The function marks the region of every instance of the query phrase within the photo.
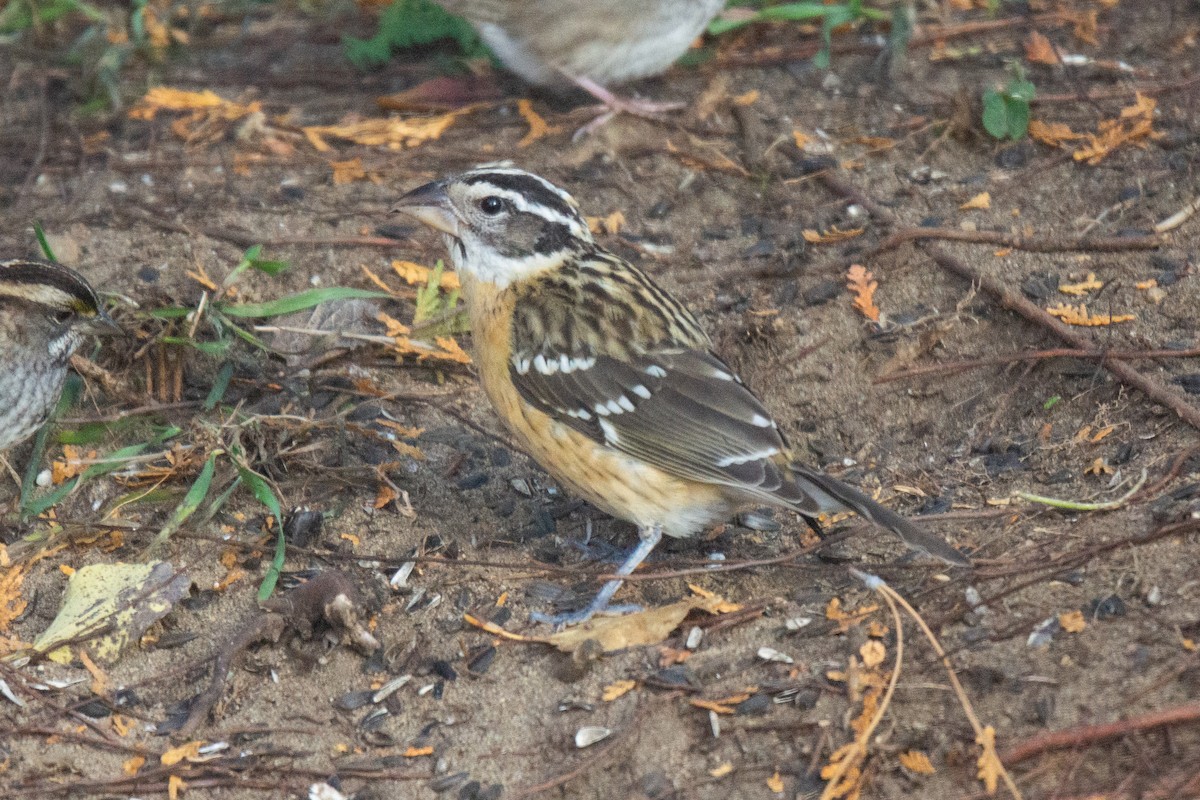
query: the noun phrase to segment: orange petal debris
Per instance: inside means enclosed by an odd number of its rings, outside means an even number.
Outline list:
[[[615,682],[603,688],[602,697],[603,702],[611,702],[624,695],[636,687],[637,681],[630,679]]]
[[[524,148],[536,141],[559,130],[558,126],[550,126],[543,117],[533,110],[531,101],[527,99],[519,99],[517,105],[517,109],[519,114],[529,126],[529,130],[523,138],[517,144],[518,148]]]
[[[333,150],[325,139],[330,138],[340,139],[361,145],[386,147],[389,151],[415,147],[427,141],[438,139],[459,117],[474,110],[474,106],[431,117],[393,117],[346,121],[340,124],[323,126],[311,126],[302,128],[303,134],[311,145],[321,153]]]
[[[990,209],[990,193],[985,191],[976,195],[966,202],[959,206],[960,210],[985,210]]]
[[[784,790],[784,781],[777,769],[770,778],[766,779],[766,784],[769,790],[777,794],[782,794]]]
[[[1053,46],[1047,37],[1034,29],[1025,43],[1026,59],[1031,62],[1054,66],[1059,63],[1059,57]]]
[[[1086,327],[1096,327],[1132,321],[1136,319],[1136,315],[1130,314],[1115,315],[1105,314],[1091,314],[1084,303],[1077,306],[1061,303],[1056,306],[1046,309],[1047,313],[1058,318],[1067,325]]]
[[[1089,272],[1083,281],[1072,284],[1060,284],[1057,290],[1061,293],[1076,296],[1081,296],[1093,291],[1103,288],[1104,283],[1096,278],[1095,273]]]
[[[1082,143],[1073,153],[1075,161],[1085,161],[1091,165],[1097,164],[1119,147],[1126,144],[1144,145],[1146,140],[1156,138],[1160,135],[1153,130],[1153,119],[1156,106],[1155,100],[1138,92],[1134,103],[1122,109],[1118,118],[1100,121],[1096,133],[1076,133],[1062,123],[1046,123],[1036,120],[1030,123],[1029,132],[1032,138],[1056,148],[1074,140]]]
[[[843,241],[854,238],[862,234],[865,229],[859,228],[843,231],[834,226],[829,230],[822,233],[812,229],[806,229],[802,231],[802,236],[806,242],[813,244],[829,244]]]
[[[936,771],[927,755],[921,751],[915,750],[910,750],[900,754],[899,761],[903,767],[913,773],[923,775],[933,775]]]
[[[621,211],[617,210],[604,217],[584,217],[590,231],[594,234],[617,234],[626,223],[626,219]]]
[[[874,279],[874,275],[859,264],[850,265],[847,275],[847,287],[854,296],[853,306],[858,310],[868,319],[875,322],[879,322],[881,315],[880,309],[874,304],[874,295],[879,285]]]
[[[1078,633],[1082,631],[1086,628],[1086,622],[1082,611],[1077,609],[1073,611],[1060,614],[1058,618],[1059,623],[1063,630],[1069,633]]]

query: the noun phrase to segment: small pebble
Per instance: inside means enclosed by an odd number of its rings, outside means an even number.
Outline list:
[[[612,733],[611,729],[602,727],[586,726],[579,729],[576,733],[574,738],[575,746],[580,749],[585,748],[598,742],[610,736]]]
[[[703,637],[703,630],[697,626],[691,628],[687,637],[685,645],[688,650],[696,650],[699,646]]]
[[[761,647],[757,652],[758,657],[765,661],[789,664],[793,664],[794,660],[791,656],[769,647]]]

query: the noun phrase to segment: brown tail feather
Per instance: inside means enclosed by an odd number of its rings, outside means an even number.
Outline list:
[[[910,520],[877,503],[858,490],[835,479],[793,464],[792,471],[800,487],[823,506],[831,505],[826,501],[832,499],[835,507],[840,506],[853,511],[876,524],[893,532],[909,547],[926,553],[952,565],[970,567],[971,561],[942,538],[925,530]]]

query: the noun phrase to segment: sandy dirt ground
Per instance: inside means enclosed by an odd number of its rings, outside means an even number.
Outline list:
[[[898,631],[888,608],[840,622],[836,611],[882,604],[851,571],[875,573],[920,610],[1026,798],[1170,798],[1200,796],[1197,537],[1200,532],[1197,218],[1150,242],[1156,224],[1196,201],[1200,187],[1199,7],[1193,1],[1053,4],[1098,15],[1095,45],[1079,39],[1071,22],[1036,14],[966,31],[971,16],[955,11],[938,24],[964,35],[921,39],[889,70],[871,39],[840,35],[829,72],[810,65],[814,36],[781,26],[721,38],[707,61],[635,87],[646,96],[686,100],[688,109],[662,123],[620,118],[578,143],[569,135],[586,117],[563,102],[532,100],[554,130],[531,143],[514,95],[461,114],[437,139],[392,149],[328,137],[329,151],[316,150],[300,129],[383,117],[375,100],[436,75],[445,55],[424,51],[361,74],[341,56],[340,33],[371,31],[369,16],[327,18],[278,5],[211,22],[165,62],[127,68],[121,88],[132,106],[151,83],[262,105],[260,113],[180,139],[181,112],[80,114],[77,74],[50,48],[0,46],[0,244],[5,255],[35,254],[34,220],[44,225],[58,256],[94,280],[131,336],[85,351],[114,381],[90,377],[57,431],[103,421],[108,432],[80,449],[103,456],[177,426],[146,461],[86,482],[47,518],[17,523],[15,483],[0,486],[8,553],[5,637],[32,642],[58,613],[70,567],[141,561],[215,448],[232,449],[275,486],[286,510],[304,505],[324,518],[315,531],[293,524],[283,583],[317,570],[343,573],[380,649],[370,655],[292,626],[234,658],[216,704],[186,734],[178,729],[238,634],[263,621],[254,596],[275,550],[262,506],[243,488],[211,515],[203,507],[154,553],[187,576],[188,594],[119,657],[88,672],[78,642],[69,661],[0,666],[0,676],[23,706],[0,698],[0,783],[6,796],[243,798],[303,797],[322,780],[357,798],[818,798],[833,751],[848,743],[897,663]],[[507,441],[466,364],[403,355],[379,342],[278,339],[275,355],[237,340],[217,355],[162,339],[219,340],[212,323],[154,317],[154,309],[196,306],[254,244],[290,267],[278,275],[244,272],[227,303],[265,302],[320,286],[375,288],[364,266],[398,293],[342,310],[341,324],[378,337],[378,312],[411,323],[415,300],[391,261],[432,265],[444,252],[436,237],[388,214],[392,200],[423,181],[503,158],[567,186],[590,216],[622,212],[624,224],[597,237],[685,299],[808,460],[925,523],[972,555],[973,570],[945,569],[851,519],[835,523],[823,544],[794,515],[773,513],[776,531],[727,526],[698,541],[666,542],[619,597],[655,609],[707,590],[742,608],[716,617],[696,612],[661,641],[605,653],[508,640],[466,622],[465,614],[531,637],[548,635],[528,614],[581,603],[633,543],[635,531],[572,498]],[[911,620],[903,628],[902,671],[862,766],[862,798],[981,798],[976,735],[936,654]],[[1085,67],[1029,67],[1039,93],[1033,118],[1092,133],[1143,95],[1154,101],[1153,136],[1116,147],[1095,165],[1030,139],[998,145],[979,126],[981,89],[1002,82],[1036,29],[1061,50],[1102,60]],[[1049,325],[1035,311],[1065,303],[1132,320],[1093,327]],[[873,273],[882,323],[867,321],[846,285],[852,263]],[[1019,498],[1018,491],[1102,505],[1109,509],[1065,510]],[[210,500],[238,476],[231,460],[217,459]],[[166,765],[170,748],[196,741],[222,745]],[[611,732],[586,749],[574,743],[585,727]],[[223,373],[230,385],[213,410],[203,405]],[[316,325],[308,312],[262,324]],[[1042,748],[1041,735],[1066,730],[1061,748]],[[45,462],[65,456],[52,436]],[[1087,726],[1118,723],[1102,738]]]

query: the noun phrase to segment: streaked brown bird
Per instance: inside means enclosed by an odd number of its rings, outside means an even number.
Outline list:
[[[87,280],[77,272],[57,263],[35,259],[0,259],[0,452],[25,440],[44,423],[57,404],[68,372],[68,362],[87,334],[118,332],[118,328],[101,306],[95,292]]]
[[[577,85],[599,99],[610,110],[591,124],[589,129],[621,111],[646,116],[681,107],[676,103],[657,103],[616,96],[609,87],[660,74],[668,69],[689,47],[721,9],[725,0],[558,0],[434,0],[443,8],[470,21],[486,44],[507,68],[530,84],[555,88]]]
[[[822,513],[851,510],[899,536],[909,546],[961,567],[971,563],[948,543],[840,481],[798,463],[767,408],[714,351],[711,341],[686,307],[641,270],[596,244],[571,195],[535,174],[503,166],[486,166],[416,188],[401,198],[396,209],[441,232],[463,286],[482,385],[503,422],[529,454],[566,486],[609,514],[637,524],[641,541],[617,571],[620,576],[631,574],[664,535],[687,538],[749,506],[765,503],[786,507],[812,522]],[[576,613],[538,619],[562,624],[579,622],[606,608],[623,581],[609,581],[588,607]]]

